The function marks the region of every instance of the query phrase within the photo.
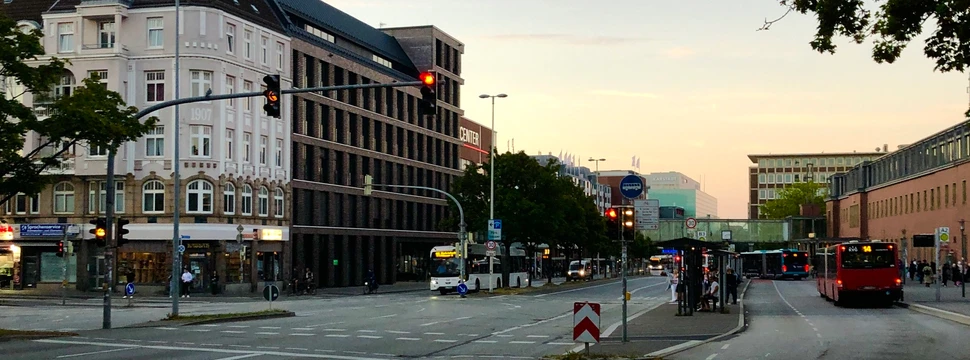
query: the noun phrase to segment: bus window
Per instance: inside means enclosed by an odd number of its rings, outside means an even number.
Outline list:
[[[880,268],[889,268],[895,266],[893,257],[891,252],[859,253],[842,252],[842,269],[857,269]]]
[[[459,276],[459,268],[458,259],[454,257],[449,258],[438,258],[432,259],[432,277],[455,277]]]

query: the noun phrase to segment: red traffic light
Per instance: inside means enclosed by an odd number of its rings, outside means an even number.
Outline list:
[[[425,86],[431,86],[435,85],[436,81],[434,74],[426,72],[420,74],[420,79]]]
[[[611,219],[616,219],[618,216],[618,214],[616,210],[612,208],[607,210],[606,211],[606,216],[610,218]]]

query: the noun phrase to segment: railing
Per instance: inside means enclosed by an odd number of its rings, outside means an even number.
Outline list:
[[[123,53],[128,51],[128,50],[126,45],[117,43],[98,43],[94,44],[82,44],[82,50],[98,50],[113,49],[119,46]]]
[[[33,108],[33,112],[36,117],[41,118],[49,117],[57,113],[57,109],[52,107],[50,103],[43,103],[41,104],[36,104]]]

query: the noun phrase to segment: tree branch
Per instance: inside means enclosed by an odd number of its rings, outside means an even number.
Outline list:
[[[764,25],[755,31],[764,31],[769,30],[772,25],[782,20],[795,9],[794,5],[789,5],[787,11],[779,17],[775,19],[770,21],[766,17],[764,21]]]

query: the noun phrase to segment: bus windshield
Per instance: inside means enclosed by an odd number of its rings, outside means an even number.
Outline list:
[[[459,276],[459,267],[458,258],[444,258],[432,259],[431,277],[455,277]]]
[[[653,267],[660,267],[661,265],[661,261],[658,259],[650,259],[650,266]]]
[[[792,269],[800,269],[804,267],[808,262],[808,252],[795,252],[789,254],[785,259],[785,263]]]
[[[842,268],[847,269],[857,269],[888,268],[895,267],[894,253],[892,249],[883,246],[861,245],[851,245],[846,247],[842,252]]]

